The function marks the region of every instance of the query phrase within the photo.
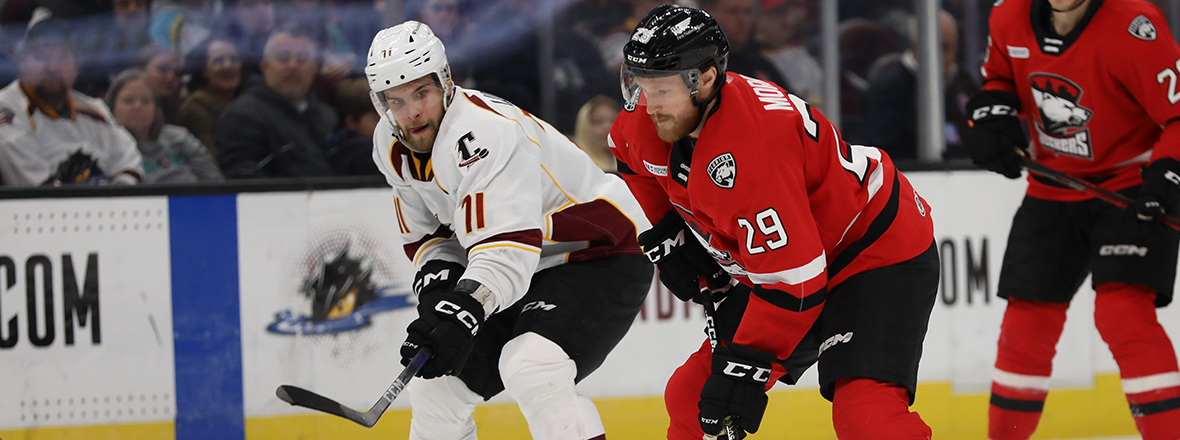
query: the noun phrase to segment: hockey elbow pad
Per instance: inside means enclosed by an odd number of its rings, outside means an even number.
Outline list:
[[[465,270],[464,266],[454,262],[443,260],[430,260],[421,267],[416,274],[412,288],[416,296],[420,299],[427,295],[438,293],[447,293],[453,291]]]
[[[691,301],[701,293],[700,277],[704,276],[711,287],[720,287],[729,283],[729,276],[695,237],[679,214],[673,211],[669,213],[652,228],[639,235],[638,242],[646,255],[657,266],[661,282],[681,301]]]
[[[1020,102],[1018,97],[1012,93],[995,90],[984,90],[974,95],[965,106],[969,116],[969,127],[963,137],[966,151],[974,163],[982,168],[998,173],[1012,179],[1019,178],[1021,174],[1017,150],[1027,151],[1028,140],[1019,118]]]

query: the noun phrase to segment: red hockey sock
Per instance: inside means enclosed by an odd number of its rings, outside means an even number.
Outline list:
[[[698,417],[699,410],[696,403],[700,401],[700,393],[705,381],[711,372],[711,349],[709,344],[706,340],[700,348],[687,359],[683,365],[678,368],[669,379],[664,395],[666,408],[670,418],[670,423],[667,436],[668,440],[700,440],[703,434]]]
[[[1094,319],[1099,332],[1108,345],[1119,367],[1125,393],[1137,426],[1144,440],[1174,440],[1180,438],[1180,373],[1171,341],[1157,319],[1154,305],[1155,291],[1144,286],[1115,283],[1105,283],[1098,286]]]
[[[1068,303],[1056,303],[1010,298],[1003,319],[999,341],[989,409],[989,438],[993,440],[1027,440],[1035,430],[1041,416],[1044,402],[1048,392],[1055,347],[1064,325]]]
[[[862,378],[847,378],[836,381],[833,403],[833,420],[838,439],[845,440],[880,439],[887,440],[928,440],[932,434],[931,430],[916,412],[909,412],[909,395],[907,389],[901,385]]]

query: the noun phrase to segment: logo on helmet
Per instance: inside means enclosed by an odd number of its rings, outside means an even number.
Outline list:
[[[653,30],[645,28],[637,28],[632,36],[632,40],[641,43],[645,44],[649,42],[651,38],[655,34]]]
[[[695,26],[691,26],[691,17],[687,18],[670,28],[670,31],[676,36],[678,40],[682,38],[686,34],[691,33],[701,28],[704,24],[698,24]]]

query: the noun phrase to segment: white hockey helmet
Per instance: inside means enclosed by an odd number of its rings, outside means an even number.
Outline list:
[[[449,65],[442,42],[426,24],[411,20],[395,26],[379,31],[371,43],[365,72],[370,86],[372,101],[379,114],[385,115],[393,126],[395,135],[400,139],[402,134],[384,96],[384,91],[433,74],[443,90],[443,106],[444,112],[450,102],[454,89]]]

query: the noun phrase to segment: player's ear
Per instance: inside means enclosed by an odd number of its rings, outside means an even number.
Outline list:
[[[710,66],[706,71],[701,74],[700,81],[700,90],[705,91],[710,91],[709,95],[711,96],[711,90],[714,85],[717,78],[717,70],[715,66]]]

